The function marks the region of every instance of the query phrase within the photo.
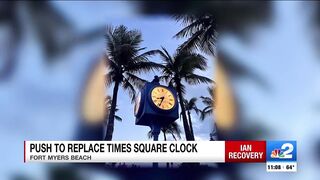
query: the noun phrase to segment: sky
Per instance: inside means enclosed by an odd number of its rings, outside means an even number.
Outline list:
[[[248,80],[238,80],[233,83],[235,92],[241,104],[241,109],[245,117],[243,125],[249,127],[258,122],[268,129],[269,133],[265,139],[292,139],[298,141],[298,173],[289,179],[316,179],[319,175],[319,162],[314,159],[315,150],[314,146],[320,135],[318,128],[320,124],[319,118],[319,111],[315,108],[320,99],[319,58],[313,45],[313,39],[308,16],[308,11],[304,9],[301,2],[274,2],[274,8],[273,19],[269,25],[254,29],[251,34],[253,41],[245,45],[238,37],[228,34],[222,34],[220,46],[227,52],[236,56],[238,61],[242,62],[262,76],[268,82],[270,89],[265,89]],[[68,59],[48,68],[42,61],[43,55],[37,45],[37,41],[30,32],[24,38],[24,42],[21,46],[17,70],[11,82],[0,83],[0,106],[6,108],[0,108],[1,119],[0,132],[1,142],[5,142],[6,148],[1,148],[1,154],[11,154],[2,158],[0,173],[8,177],[13,172],[17,171],[29,174],[43,174],[45,167],[39,164],[26,165],[22,163],[22,158],[13,154],[22,154],[23,140],[68,140],[73,138],[79,118],[77,108],[77,101],[79,97],[79,92],[90,64],[104,51],[104,40],[76,48],[62,59]],[[58,1],[53,4],[72,21],[81,32],[96,26],[111,24],[115,26],[121,24],[141,30],[144,41],[141,45],[151,50],[165,46],[171,54],[182,41],[171,38],[182,27],[169,17],[147,17],[134,15],[135,9],[124,2],[97,2],[93,3],[83,2],[74,3]],[[148,127],[134,125],[133,107],[126,93],[120,90],[118,103],[119,115],[125,120],[115,123],[114,140],[147,140]],[[249,179],[256,179],[261,177],[277,179],[287,178],[288,174],[268,174],[264,172],[264,165],[250,165],[243,167],[243,174]],[[209,139],[210,128],[208,119],[201,123],[197,121],[197,116],[193,115],[195,132],[198,139]],[[188,98],[208,95],[206,91],[199,91],[200,88],[206,89],[204,85],[188,87]],[[210,59],[208,71],[201,73],[209,77],[213,75],[214,64]],[[144,75],[147,80],[152,80],[154,73]]]

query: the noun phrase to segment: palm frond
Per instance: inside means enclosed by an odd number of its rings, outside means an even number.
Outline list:
[[[174,122],[172,123],[171,123],[168,125],[162,128],[162,132],[169,134],[173,133],[173,134],[177,135],[178,138],[181,139],[181,134],[182,132],[179,125],[175,122]]]
[[[182,21],[182,23],[185,27],[177,33],[174,37],[179,38],[183,38],[188,37],[188,38],[183,44],[179,46],[179,51],[186,51],[191,52],[194,50],[200,50],[208,54],[214,54],[215,52],[215,42],[217,41],[217,37],[216,26],[217,22],[214,20],[214,16],[210,14],[201,14],[203,15],[194,16],[196,15],[191,15],[179,16],[175,17],[177,21]]]
[[[215,107],[215,103],[214,92],[213,92],[214,90],[212,86],[210,86],[207,88],[209,95],[210,93],[210,97],[206,97],[202,96],[200,97],[204,105],[206,105],[206,106],[201,112],[201,119],[203,120],[207,115],[212,114],[213,110]]]
[[[200,43],[198,43],[201,39],[200,40],[200,35],[205,31],[203,30],[199,30],[199,31],[195,33],[179,46],[178,51],[181,51],[192,52],[194,48],[196,50],[201,50],[201,46],[197,45]]]
[[[164,68],[164,66],[160,64],[153,62],[135,62],[137,63],[129,64],[126,68],[126,70],[129,72],[133,73],[137,73],[139,74],[143,72],[146,73],[153,70],[158,70]]]
[[[147,134],[148,139],[154,138],[153,137],[153,135],[151,129]]]
[[[160,81],[163,81],[168,83],[168,81],[169,83],[172,78],[170,75],[163,75],[159,77]]]
[[[105,97],[105,101],[106,115],[106,119],[108,118],[110,110],[111,110],[111,106],[112,100],[111,95],[110,97],[109,95]],[[115,114],[115,119],[121,122],[122,120],[122,118],[120,116],[116,115]],[[116,112],[120,109],[117,108],[115,108],[115,112]]]
[[[162,47],[162,49],[165,55],[166,58],[167,56],[167,62],[171,63],[172,64],[174,60],[173,59],[172,57],[168,52],[166,48]]]
[[[147,81],[148,80],[145,80],[131,73],[124,73],[126,74],[126,78],[127,78],[129,82],[139,89],[140,89],[144,86]]]
[[[120,116],[116,115],[115,116],[115,120],[122,122],[122,118]]]
[[[213,99],[214,99],[214,95],[215,91],[214,93],[215,89],[213,86],[209,86],[208,88],[207,86],[207,90],[210,95],[212,98]]]
[[[124,78],[122,84],[123,89],[128,92],[128,93],[131,98],[131,103],[133,103],[135,99],[136,92],[134,87],[130,82],[128,79]]]
[[[188,22],[184,28],[174,35],[174,38],[184,38],[188,36],[192,36],[194,33],[198,28],[201,24],[203,22],[199,21],[186,21]]]
[[[112,82],[112,78],[113,76],[111,72],[110,72],[106,74],[105,77],[105,84],[106,86],[110,86]]]
[[[161,53],[161,51],[159,50],[150,50],[148,51],[143,53],[137,56],[137,58],[145,58],[156,55]],[[144,48],[140,50],[146,49]],[[149,59],[144,59],[147,60]]]
[[[207,116],[212,114],[212,111],[213,113],[212,107],[208,106],[204,108],[201,112],[200,120],[204,120]]]
[[[206,59],[205,57],[199,54],[190,52],[179,52],[174,56],[175,58],[175,60],[172,68],[174,72],[181,74],[179,75],[184,76],[187,74],[193,74],[195,70],[204,70],[207,68],[207,64]]]
[[[200,98],[201,98],[203,103],[207,106],[213,105],[212,104],[213,100],[211,99],[213,98],[201,96]]]
[[[189,100],[189,104],[195,105],[194,104],[196,103],[197,99],[198,98],[194,97]]]
[[[194,74],[190,74],[185,76],[185,80],[188,84],[195,85],[203,83],[209,84],[207,83],[212,83],[212,80],[211,79],[200,75]]]
[[[198,98],[194,97],[192,98],[188,101],[186,98],[184,102],[186,109],[186,110],[191,111],[191,110],[195,111],[197,115],[198,115],[200,111],[197,106],[196,103],[197,99]]]

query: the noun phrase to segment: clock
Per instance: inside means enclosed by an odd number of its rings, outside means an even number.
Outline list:
[[[136,125],[151,126],[157,124],[162,126],[166,126],[174,121],[179,118],[179,110],[177,98],[177,92],[172,87],[168,87],[161,85],[158,81],[154,80],[151,82],[147,82],[141,90],[135,101],[134,114],[136,118],[135,123]]]
[[[155,86],[151,91],[151,100],[152,104],[158,108],[158,109],[166,111],[172,110],[175,106],[176,102],[176,99],[172,91],[165,87],[161,86]]]

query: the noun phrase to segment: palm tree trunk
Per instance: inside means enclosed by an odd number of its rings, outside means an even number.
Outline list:
[[[175,136],[174,133],[171,132],[172,136],[175,140],[176,142],[177,140]]]
[[[165,131],[161,131],[163,132],[164,140],[165,142],[167,140]]]
[[[111,141],[112,139],[114,129],[114,125],[115,111],[117,103],[117,98],[119,86],[120,83],[117,81],[116,81],[114,86],[113,93],[112,101],[108,119],[107,126],[106,134],[104,140]]]
[[[183,97],[181,87],[181,81],[177,79],[176,82],[176,88],[178,95],[180,105],[182,114],[183,122],[184,129],[187,142],[188,141],[194,141],[194,138],[191,133],[189,127],[187,118],[186,113],[186,111],[183,100],[184,100]]]
[[[188,109],[187,113],[188,111],[188,117],[190,129],[190,131],[193,137],[194,137],[193,127],[192,122],[190,111]]]

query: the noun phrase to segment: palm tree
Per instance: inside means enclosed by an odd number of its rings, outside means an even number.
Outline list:
[[[178,38],[188,38],[184,43],[180,45],[179,50],[191,51],[200,50],[209,55],[218,55],[217,62],[219,64],[218,68],[223,68],[234,77],[249,77],[260,85],[266,87],[267,85],[261,77],[243,64],[233,60],[235,58],[220,50],[217,54],[216,45],[218,33],[229,32],[234,32],[237,36],[243,40],[248,40],[249,29],[247,27],[250,25],[267,22],[269,15],[271,4],[268,2],[259,3],[255,2],[247,2],[243,3],[235,2],[228,3],[220,2],[207,2],[208,4],[204,3],[193,14],[179,14],[174,16],[175,20],[181,23],[184,27],[173,37]]]
[[[215,17],[211,14],[205,14],[201,15],[179,15],[175,16],[176,20],[178,21],[182,21],[182,23],[185,27],[177,33],[174,37],[179,38],[189,38],[178,48],[181,50],[190,51],[194,49],[203,51],[204,52],[208,54],[214,54],[215,47],[215,43],[217,39],[216,24]]]
[[[192,135],[194,136],[192,121],[191,116],[191,111],[195,111],[197,115],[198,113],[199,115],[200,110],[197,108],[196,104],[197,98],[194,97],[192,98],[188,101],[189,100],[185,99],[184,102],[188,116],[189,127]]]
[[[111,109],[111,104],[112,100],[111,96],[107,96],[105,99],[106,115],[106,123],[107,121],[108,116],[109,118],[109,113]],[[122,118],[119,116],[115,114],[114,119],[115,117],[115,120],[122,122]],[[118,112],[119,109],[117,107],[115,110],[115,113]]]
[[[215,53],[215,45],[217,41],[217,35],[224,32],[230,32],[234,33],[243,39],[247,38],[246,34],[249,34],[248,27],[254,24],[265,23],[269,19],[272,6],[270,2],[220,2],[213,2],[209,1],[200,4],[191,3],[186,3],[183,5],[186,12],[193,12],[191,13],[175,13],[174,18],[178,21],[185,27],[177,33],[174,37],[179,38],[188,38],[179,48],[189,51],[195,49],[200,50],[210,55]],[[179,10],[182,9],[181,4],[167,3],[169,7],[179,6]]]
[[[164,141],[168,140],[167,139],[167,138],[166,134],[171,134],[171,136],[175,139],[173,140],[177,141],[176,135],[180,140],[181,138],[181,130],[179,126],[176,122],[173,122],[168,125],[161,128],[161,132],[162,132],[164,137]],[[148,138],[151,139],[153,137],[151,129],[148,133]]]
[[[211,115],[213,111],[215,102],[214,97],[214,88],[212,87],[208,87],[207,89],[208,93],[209,91],[210,97],[206,97],[202,96],[199,98],[201,98],[203,103],[205,106],[205,107],[201,112],[201,114],[200,119],[203,120],[209,115]]]
[[[107,27],[107,31],[105,36],[106,40],[106,59],[108,67],[107,66],[106,85],[114,84],[113,89],[113,94],[110,111],[108,119],[105,140],[112,140],[112,138],[114,127],[115,112],[117,104],[117,97],[120,84],[124,90],[128,91],[129,95],[133,101],[135,97],[136,92],[134,87],[141,88],[146,81],[138,77],[138,73],[143,72],[147,72],[151,70],[156,69],[161,66],[157,64],[148,60],[149,56],[154,54],[153,50],[141,54],[141,51],[145,49],[140,47],[142,41],[141,34],[138,30],[129,30],[124,26],[122,25],[115,28],[111,27],[112,26]]]
[[[185,134],[187,140],[194,140],[194,136],[192,135],[189,127],[187,118],[186,114],[186,110],[183,97],[185,92],[185,87],[182,83],[183,80],[191,85],[196,85],[202,83],[210,83],[213,81],[206,77],[200,75],[194,74],[195,70],[205,70],[207,66],[206,59],[201,55],[194,52],[182,51],[176,50],[176,52],[172,57],[165,48],[161,48],[163,49],[157,51],[161,57],[164,63],[163,65],[162,72],[163,75],[159,78],[165,81],[171,86],[175,88],[178,94],[178,98],[181,109]]]

